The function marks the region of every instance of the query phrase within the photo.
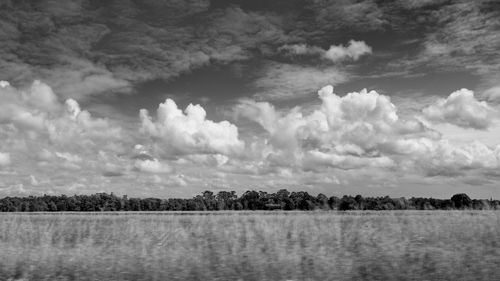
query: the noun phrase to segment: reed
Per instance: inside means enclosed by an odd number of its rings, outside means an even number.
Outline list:
[[[500,213],[492,211],[435,211],[431,212],[404,211],[399,212],[256,212],[189,213],[57,214],[0,214],[0,280],[6,280],[496,280],[500,274]]]

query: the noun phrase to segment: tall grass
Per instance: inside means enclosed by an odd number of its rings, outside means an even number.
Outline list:
[[[500,212],[437,212],[384,212],[348,213],[326,212],[260,213],[170,214],[0,214],[0,280],[382,280],[500,280]]]

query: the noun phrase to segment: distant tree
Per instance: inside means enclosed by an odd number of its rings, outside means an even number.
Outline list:
[[[363,210],[365,207],[365,199],[360,195],[356,195],[354,198],[355,202],[356,200],[357,205],[358,205],[356,209],[361,210]]]
[[[236,201],[235,204],[235,209],[233,210],[244,210],[244,206],[243,205],[240,201]]]
[[[472,200],[469,197],[469,196],[464,193],[458,193],[460,194],[456,194],[451,197],[451,201],[452,201],[456,209],[466,209],[470,208],[472,204]]]
[[[331,208],[329,206],[328,197],[325,195],[321,193],[316,197],[316,201],[317,203],[319,208],[323,209],[327,209]]]
[[[220,191],[216,196],[217,205],[217,209],[220,210],[230,210],[234,209],[234,201],[237,197],[235,191],[230,191],[232,192],[226,191]]]
[[[129,206],[128,197],[127,195],[123,195],[120,201],[120,210],[124,211],[128,211],[129,210]]]
[[[339,209],[340,202],[341,202],[340,198],[336,197],[337,196],[333,196],[329,198],[328,203],[330,207],[330,209],[335,210]]]
[[[296,209],[296,205],[295,205],[294,201],[289,198],[285,198],[282,202],[282,209],[285,210],[294,210]]]
[[[310,195],[307,192],[301,191],[297,192],[293,192],[290,194],[290,198],[294,203],[296,208],[300,210],[314,210],[316,206],[315,202],[315,198]]]
[[[351,210],[357,210],[359,205],[358,204],[355,199],[351,196],[348,196],[344,195],[340,201],[339,207],[338,209],[342,211]]]
[[[289,198],[290,193],[288,190],[284,189],[280,189],[280,190],[276,192],[277,193],[271,195],[274,201],[274,203],[281,205],[281,209],[286,210],[293,210],[295,209],[295,205],[293,201]]]
[[[490,210],[491,208],[489,200],[481,200],[473,199],[472,202],[472,209],[479,210]]]
[[[394,210],[395,208],[395,204],[393,199],[388,196],[386,196],[381,199],[382,201],[383,210]]]
[[[133,211],[142,211],[141,206],[140,199],[136,198],[130,198],[129,201],[130,210]]]
[[[446,199],[444,200],[439,200],[438,208],[436,209],[445,210],[452,210],[454,208],[454,204],[450,199]]]
[[[253,191],[246,191],[240,198],[240,200],[242,204],[244,209],[249,210],[256,210],[263,209],[264,206],[262,205],[260,201],[260,197],[258,192],[251,190]]]
[[[48,210],[49,212],[53,212],[58,211],[57,208],[56,204],[52,201],[49,201],[47,205],[48,206]]]
[[[217,202],[215,197],[212,191],[207,191],[204,191],[202,195],[203,199],[205,205],[207,210],[211,211],[216,210]]]
[[[290,192],[285,189],[280,189],[280,190],[276,192],[276,197],[282,200],[286,199],[284,198],[289,198]]]
[[[128,198],[126,195],[120,198],[113,194],[99,193],[90,195],[58,196],[52,196],[44,195],[40,197],[33,196],[23,197],[7,197],[0,199],[0,212],[74,211],[184,211],[223,210],[272,210],[276,209],[289,210],[306,210],[323,209],[346,210],[404,210],[409,209],[428,210],[441,209],[445,210],[456,209],[473,209],[482,210],[489,209],[500,210],[500,201],[491,199],[487,200],[470,199],[466,194],[455,194],[451,199],[419,198],[413,197],[409,199],[402,198],[380,197],[344,196],[340,198],[333,196],[328,198],[323,194],[312,196],[303,191],[289,193],[285,188],[273,193],[250,190],[245,192],[239,199],[234,191],[221,191],[216,195],[211,191],[206,191],[201,194],[189,199],[173,198],[168,199],[150,198]]]

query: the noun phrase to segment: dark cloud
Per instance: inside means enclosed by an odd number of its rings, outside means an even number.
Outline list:
[[[108,2],[85,0],[60,1],[45,0],[31,2],[3,1],[0,13],[0,77],[17,85],[29,83],[34,79],[41,79],[50,84],[59,95],[79,97],[102,93],[127,93],[136,91],[141,83],[157,80],[169,81],[198,69],[238,62],[244,65],[253,65],[256,59],[270,63],[263,66],[264,70],[244,66],[248,71],[242,75],[258,78],[254,83],[258,92],[271,92],[287,84],[272,78],[261,77],[262,73],[281,64],[289,65],[295,74],[304,65],[304,77],[312,73],[311,68],[323,73],[329,71],[324,62],[310,59],[284,57],[279,48],[285,46],[310,46],[316,55],[333,46],[346,45],[351,39],[364,42],[374,50],[369,57],[340,69],[351,77],[365,75],[382,77],[388,73],[411,76],[421,72],[467,70],[490,79],[500,64],[496,51],[499,47],[500,10],[497,2],[493,1],[369,1],[344,0],[340,1],[304,0],[266,2],[189,0],[135,1],[128,0]],[[282,84],[266,84],[261,81],[270,79]],[[316,89],[324,85],[317,84],[306,89]],[[497,82],[491,82],[489,87],[497,86]],[[312,79],[319,83],[325,79]]]
[[[119,177],[124,175],[123,173],[119,172],[109,171],[105,171],[104,173],[103,171],[103,176],[108,177]]]
[[[0,11],[1,25],[6,26],[0,36],[4,44],[0,50],[0,74],[2,78],[20,84],[29,82],[34,79],[42,79],[53,85],[58,92],[62,92],[66,96],[76,96],[128,87],[128,82],[113,74],[103,65],[93,59],[92,47],[110,31],[107,26],[92,20],[95,16],[93,11],[85,10],[82,2],[76,1],[59,5],[50,0],[46,2],[20,3],[15,2],[8,4]]]
[[[381,29],[388,22],[381,7],[374,1],[370,0],[366,1],[349,0],[333,1],[335,2],[324,0],[313,0],[311,4],[311,8],[314,12],[317,25],[329,30],[336,29],[355,29],[374,30]]]
[[[223,10],[218,10],[207,15],[203,14],[203,25],[194,21],[185,25],[165,25],[157,26],[149,25],[134,18],[122,19],[127,25],[126,29],[118,30],[109,35],[101,45],[100,51],[102,61],[115,73],[130,80],[168,79],[197,68],[214,63],[225,63],[249,59],[253,52],[265,53],[271,46],[285,42],[286,36],[278,26],[279,22],[276,16],[247,13],[236,7],[230,7]]]
[[[437,9],[434,2],[433,9],[429,9],[422,3],[418,5],[409,5],[410,11],[421,15],[419,22],[420,26],[426,27],[426,31],[418,42],[419,51],[402,59],[391,62],[390,67],[409,69],[416,71],[455,71],[468,70],[477,75],[483,75],[497,71],[500,61],[496,51],[500,48],[500,6],[497,1],[448,1]]]
[[[4,43],[0,51],[1,66],[0,71],[2,78],[17,83],[24,83],[37,78],[45,80],[65,96],[81,96],[103,92],[128,92],[136,83],[157,79],[169,79],[198,68],[216,63],[225,63],[250,59],[255,54],[266,54],[274,52],[275,46],[285,43],[288,37],[282,29],[280,18],[272,13],[247,12],[235,6],[209,10],[211,4],[207,1],[173,1],[158,1],[105,3],[89,1],[74,1],[59,5],[52,1],[40,1],[35,4],[7,3],[0,13],[0,38]]]
[[[325,85],[329,84],[336,85],[347,80],[348,74],[336,67],[315,67],[282,63],[268,62],[262,69],[258,78],[253,82],[253,86],[258,90],[254,97],[259,100],[276,100],[280,101],[314,96],[318,89],[318,85]]]

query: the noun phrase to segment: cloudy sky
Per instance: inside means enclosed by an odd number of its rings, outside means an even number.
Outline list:
[[[123,0],[117,1],[71,0],[12,1],[0,0],[0,184],[0,196],[47,194],[84,194],[104,191],[133,196],[190,197],[204,190],[235,190],[239,193],[249,189],[273,191],[283,188],[336,195],[448,197],[461,191],[478,198],[500,198],[500,20],[500,1],[440,1],[396,0],[390,1],[262,0]]]

